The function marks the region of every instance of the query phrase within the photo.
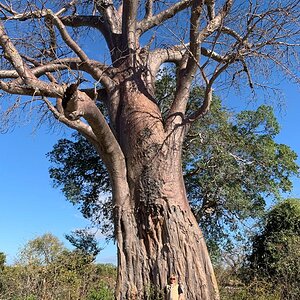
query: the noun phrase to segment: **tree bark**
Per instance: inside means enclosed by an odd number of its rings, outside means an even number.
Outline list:
[[[147,207],[140,207],[131,211],[120,209],[117,215],[118,265],[118,279],[116,293],[116,299],[158,299],[159,292],[162,291],[167,282],[167,278],[173,273],[177,274],[181,283],[183,284],[186,299],[197,300],[210,299],[219,299],[218,294],[217,286],[209,257],[203,236],[192,214],[189,210],[184,210],[179,206],[171,205],[166,198],[165,203],[151,206],[151,208]]]
[[[157,106],[134,82],[125,82],[120,92],[122,106],[117,119],[117,133],[121,147],[126,159],[127,179],[130,193],[128,199],[116,199],[115,214],[115,226],[118,251],[118,275],[116,293],[116,299],[158,299],[171,273],[177,274],[185,289],[185,298],[190,300],[219,299],[218,289],[210,260],[202,233],[189,207],[182,175],[181,158],[181,143],[183,139],[184,129],[179,127],[169,134],[165,132],[161,115]]]

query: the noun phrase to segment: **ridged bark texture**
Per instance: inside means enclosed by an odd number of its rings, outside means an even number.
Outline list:
[[[180,281],[183,285],[185,293],[185,299],[194,300],[208,300],[219,299],[217,287],[214,275],[204,239],[198,226],[195,222],[193,217],[189,211],[182,211],[180,207],[172,206],[156,207],[156,214],[152,213],[151,215],[137,211],[134,213],[126,211],[120,211],[119,218],[119,226],[123,233],[118,249],[119,257],[119,274],[117,290],[117,299],[159,299],[159,293],[163,294],[163,289],[167,282],[167,278],[173,273],[178,275]]]
[[[118,250],[118,276],[116,294],[116,299],[128,300],[139,299],[162,299],[160,294],[163,290],[171,273],[177,274],[185,290],[185,299],[192,300],[212,300],[219,299],[217,286],[210,260],[202,233],[190,209],[186,196],[182,173],[181,158],[181,145],[183,130],[174,130],[170,135],[165,132],[159,109],[154,102],[142,93],[136,85],[127,81],[122,91],[122,108],[119,113],[118,120],[118,129],[119,141],[126,158],[128,182],[130,192],[129,199],[119,202],[123,204],[115,206],[115,225]]]

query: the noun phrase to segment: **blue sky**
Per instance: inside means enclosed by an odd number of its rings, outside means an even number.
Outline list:
[[[64,242],[64,235],[75,229],[85,227],[88,223],[72,205],[66,201],[60,191],[53,188],[48,173],[49,163],[45,154],[50,151],[57,140],[62,134],[50,134],[45,127],[33,133],[32,125],[28,125],[20,127],[9,133],[0,135],[0,199],[1,203],[0,218],[0,250],[6,254],[8,263],[12,263],[19,249],[29,240],[48,232],[54,234]],[[281,132],[276,141],[290,146],[300,155],[300,106],[299,91],[295,85],[284,85],[286,99],[281,111],[277,110],[277,116],[281,126]],[[101,253],[98,258],[98,262],[107,262],[116,263],[116,247],[110,243]],[[300,178],[294,178],[294,190],[287,196],[300,197]],[[100,238],[100,245],[105,246],[105,240]],[[231,106],[240,107],[240,104],[232,102]],[[300,164],[300,158],[297,163]]]
[[[7,256],[7,262],[12,263],[19,249],[29,240],[48,232],[50,232],[66,243],[66,246],[70,246],[63,236],[75,229],[84,227],[89,224],[81,215],[72,204],[66,201],[60,190],[52,188],[52,182],[48,174],[48,169],[50,165],[46,157],[46,153],[50,151],[57,140],[61,135],[50,134],[44,129],[40,129],[36,133],[32,133],[32,127],[28,125],[20,128],[16,128],[13,132],[0,135],[0,198],[1,202],[0,219],[0,251],[4,252]],[[102,262],[107,262],[116,263],[116,251],[114,245],[110,245],[103,250],[98,259]],[[100,245],[104,247],[106,244],[104,239],[100,239]]]

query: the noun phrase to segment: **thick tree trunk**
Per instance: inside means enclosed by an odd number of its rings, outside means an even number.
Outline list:
[[[218,291],[213,271],[203,236],[190,211],[184,210],[179,206],[175,206],[165,203],[165,205],[160,204],[151,208],[145,207],[137,209],[134,211],[120,210],[118,215],[119,227],[123,234],[118,234],[118,249],[119,269],[117,289],[117,299],[160,299],[157,292],[162,291],[167,282],[167,278],[173,273],[177,274],[184,287],[186,299],[193,300],[218,299]]]
[[[141,93],[131,83],[127,83],[122,92],[122,107],[117,124],[118,128],[119,141],[126,158],[129,193],[128,199],[117,199],[117,204],[115,208],[115,225],[118,250],[118,276],[116,292],[116,299],[160,299],[158,293],[163,290],[171,273],[177,274],[184,287],[186,299],[190,300],[219,299],[217,286],[212,267],[203,236],[188,204],[183,179],[180,154],[181,150],[182,130],[175,131],[171,134],[165,133],[160,113],[155,103]]]

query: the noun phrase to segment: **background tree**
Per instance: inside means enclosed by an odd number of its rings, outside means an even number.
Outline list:
[[[262,75],[268,75],[268,70],[280,69],[296,80],[293,63],[298,66],[297,53],[299,1],[270,1],[267,5],[258,1],[235,2],[231,0],[217,1],[184,0],[171,2],[127,0],[121,2],[109,0],[96,0],[87,2],[65,1],[44,3],[20,1],[1,4],[0,46],[2,50],[0,78],[0,88],[9,94],[32,96],[22,98],[12,97],[12,106],[8,106],[4,122],[19,108],[38,108],[37,113],[43,117],[50,111],[59,121],[76,130],[88,139],[103,161],[108,171],[112,190],[114,226],[118,249],[118,263],[119,269],[116,293],[118,299],[146,298],[145,288],[152,284],[161,287],[165,284],[168,274],[172,272],[180,274],[187,287],[187,299],[219,299],[215,278],[202,234],[187,201],[181,165],[181,154],[185,136],[193,123],[208,112],[212,98],[212,87],[217,84],[248,83],[251,88],[262,84]],[[175,94],[164,119],[154,95],[156,75],[161,65],[167,62],[175,63],[177,68],[177,81]],[[204,86],[204,102],[190,113],[187,110],[191,85],[195,78]],[[102,100],[110,118],[105,118],[103,112],[95,103]],[[83,27],[90,28],[95,36],[95,42],[91,41]],[[102,41],[105,41],[109,54],[105,55]],[[259,75],[255,76],[253,69],[258,66]]]
[[[279,285],[284,299],[295,299],[299,296],[300,266],[300,199],[288,199],[273,207],[266,215],[263,220],[261,228],[261,232],[254,236],[253,240],[252,251],[248,258],[250,264],[248,267],[250,272],[256,276],[267,279],[277,286]]]
[[[61,253],[64,249],[63,245],[58,239],[58,238],[49,233],[48,233],[29,241],[23,248],[20,252],[19,257],[19,263],[30,265],[40,266],[49,264],[55,260]]]
[[[51,234],[47,234],[28,241],[21,250],[16,259],[16,263],[9,265],[5,265],[0,273],[0,299],[13,300],[19,299],[26,300],[65,300],[78,299],[87,300],[98,299],[102,295],[106,295],[108,299],[112,299],[116,276],[116,270],[114,266],[110,265],[102,265],[95,263],[94,256],[83,252],[76,249],[71,251],[62,246],[62,244],[56,237]]]
[[[0,252],[0,272],[3,271],[6,260],[6,255],[2,252]]]

